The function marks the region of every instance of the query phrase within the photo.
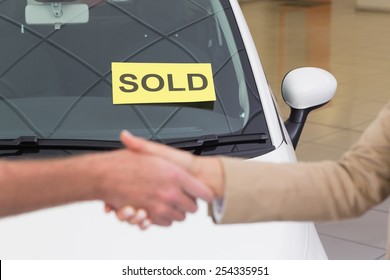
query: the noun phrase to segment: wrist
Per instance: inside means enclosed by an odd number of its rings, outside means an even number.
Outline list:
[[[194,168],[194,175],[203,182],[210,187],[214,194],[216,198],[223,198],[224,194],[224,189],[225,179],[223,166],[221,161],[219,157],[211,156],[209,157],[195,157]]]
[[[212,160],[214,161],[213,165],[215,166],[215,172],[216,174],[214,191],[217,198],[222,198],[224,197],[225,187],[225,176],[223,166],[220,158],[218,157],[214,157]]]
[[[79,175],[81,180],[80,185],[85,190],[84,194],[85,200],[100,200],[104,201],[106,196],[107,190],[105,182],[105,175],[106,171],[103,168],[101,158],[102,154],[88,154],[80,157],[76,167],[77,171],[74,173]]]

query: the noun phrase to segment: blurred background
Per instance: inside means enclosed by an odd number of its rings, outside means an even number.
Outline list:
[[[339,158],[358,138],[361,133],[374,118],[379,111],[390,99],[390,0],[240,0],[240,4],[252,34],[269,83],[277,98],[284,120],[288,117],[289,109],[283,102],[280,91],[282,79],[287,72],[297,67],[312,66],[324,68],[332,73],[338,81],[338,88],[335,98],[324,107],[310,114],[297,149],[297,156],[300,161],[334,160]],[[338,222],[320,223],[316,225],[329,259],[385,259],[387,243],[387,230],[390,198],[359,218]]]

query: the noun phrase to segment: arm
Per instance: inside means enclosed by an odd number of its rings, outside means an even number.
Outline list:
[[[390,102],[381,112],[378,117],[364,133],[356,144],[338,161],[329,161],[310,163],[286,164],[275,164],[242,162],[232,159],[224,159],[223,161],[226,177],[224,208],[221,222],[226,223],[263,221],[272,220],[313,220],[317,221],[355,217],[361,214],[390,195]]]
[[[321,220],[338,219],[356,216],[361,214],[390,195],[390,102],[381,112],[378,117],[365,132],[357,143],[338,161],[326,161],[322,162],[274,164],[227,158],[207,157],[198,157],[161,145],[150,143],[130,135],[122,135],[122,142],[129,148],[138,152],[157,155],[182,166],[192,174],[206,183],[213,191],[216,197],[223,201],[223,207],[219,222],[226,223],[234,223],[279,220]]]
[[[97,199],[97,193],[98,177],[92,176],[93,170],[87,170],[85,176],[82,176],[84,170],[85,158],[81,156],[79,161],[70,160],[68,159],[62,160],[22,161],[18,162],[14,161],[0,161],[0,216],[2,217],[59,205],[77,201],[81,201]]]
[[[206,186],[191,176],[183,169],[165,160],[149,155],[143,155],[124,150],[71,157],[64,159],[58,159],[27,161],[0,161],[0,217],[11,215],[74,202],[92,200],[102,200],[118,208],[128,204],[145,208],[153,219],[160,225],[170,225],[173,220],[183,220],[187,211],[193,212],[197,209],[194,197],[210,200],[213,196]]]

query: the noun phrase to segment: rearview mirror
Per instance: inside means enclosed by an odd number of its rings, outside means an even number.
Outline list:
[[[282,95],[285,101],[291,107],[291,112],[289,117],[285,124],[286,128],[289,134],[294,147],[295,149],[296,147],[308,115],[311,111],[324,105],[332,99],[337,89],[337,82],[334,76],[327,71],[319,68],[309,67],[300,68],[290,71],[285,77],[282,83]]]
[[[79,3],[55,1],[51,2],[40,2],[33,0],[28,0],[27,5],[25,11],[25,19],[27,24],[32,25],[53,25],[55,29],[59,29],[64,24],[74,24],[87,23],[89,19],[89,8],[87,4]]]

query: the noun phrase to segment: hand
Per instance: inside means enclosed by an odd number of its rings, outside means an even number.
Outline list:
[[[186,212],[195,212],[197,209],[195,198],[200,198],[207,201],[213,200],[213,195],[209,188],[189,174],[185,169],[159,157],[147,154],[143,154],[128,150],[122,150],[114,152],[106,153],[104,157],[100,156],[98,164],[90,164],[91,168],[97,168],[98,173],[102,175],[101,182],[101,199],[114,209],[119,209],[128,205],[132,205],[136,208],[144,208],[147,212],[151,220],[157,225],[168,226],[174,221],[181,221],[185,219]]]
[[[222,164],[218,157],[203,157],[195,156],[188,152],[183,151],[161,144],[146,140],[142,138],[134,136],[127,131],[122,131],[120,135],[120,139],[126,148],[135,152],[157,156],[169,161],[183,168],[206,184],[213,192],[215,196],[221,198],[224,194],[224,177]]]
[[[123,131],[120,136],[122,143],[129,149],[141,153],[159,156],[174,163],[179,165],[204,182],[211,188],[216,196],[221,197],[223,196],[224,178],[222,165],[217,157],[196,157],[189,153],[177,150],[164,145],[155,143],[133,136],[126,131]],[[146,214],[143,219],[133,219],[131,215],[130,220],[122,218],[126,216],[127,207],[123,207],[119,209],[115,209],[118,219],[127,221],[131,224],[138,225],[141,229],[145,229],[144,223],[149,225],[153,220],[148,219]],[[112,207],[106,204],[106,208],[113,210]],[[133,206],[127,206],[135,211]]]

